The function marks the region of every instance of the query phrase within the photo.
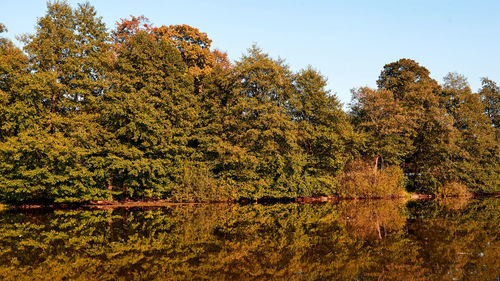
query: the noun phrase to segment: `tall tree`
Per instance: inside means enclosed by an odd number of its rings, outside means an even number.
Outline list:
[[[500,128],[500,87],[493,81],[486,78],[482,78],[482,87],[479,93],[483,102],[485,105],[485,109],[486,115],[490,118],[493,125],[497,130],[497,137],[500,136],[498,132]]]
[[[44,88],[40,91],[40,98],[51,113],[68,113],[72,111],[81,111],[85,105],[91,103],[95,97],[101,96],[104,90],[109,87],[109,83],[104,79],[111,63],[111,59],[109,35],[101,18],[96,17],[95,9],[88,4],[81,4],[74,10],[65,2],[48,3],[47,15],[39,19],[35,35],[24,36],[23,40],[26,44],[24,49],[30,58],[30,70],[34,73],[35,79],[40,80]]]
[[[310,67],[301,71],[295,75],[295,91],[291,103],[291,117],[297,125],[297,141],[307,160],[304,169],[305,183],[308,194],[325,195],[335,194],[336,183],[335,178],[342,169],[349,155],[347,143],[353,134],[352,128],[336,96],[326,89],[326,78]]]
[[[408,130],[413,132],[409,140],[414,148],[405,159],[404,171],[411,177],[413,185],[409,189],[424,192],[435,192],[440,184],[440,164],[445,156],[452,137],[452,120],[446,116],[445,110],[441,105],[440,88],[437,82],[429,76],[429,71],[411,59],[401,59],[396,62],[385,65],[377,82],[379,89],[392,92],[396,101],[402,108],[402,113],[405,117]]]
[[[5,38],[0,38],[0,141],[4,141],[8,137],[17,134],[26,124],[28,119],[35,113],[30,110],[30,103],[19,94],[25,79],[28,75],[27,63],[28,59],[19,48],[18,48],[9,40]],[[8,29],[0,23],[0,33],[4,32]]]
[[[457,131],[457,136],[455,140],[456,149],[448,151],[451,157],[447,162],[443,162],[443,167],[448,167],[446,181],[455,181],[463,183],[470,189],[477,192],[485,191],[487,192],[496,191],[496,187],[500,186],[500,156],[499,143],[495,139],[495,130],[491,125],[491,121],[485,113],[484,105],[481,101],[481,96],[472,92],[465,77],[456,73],[450,73],[444,78],[443,91],[443,95],[446,101],[445,106],[448,112],[453,118],[453,124]]]
[[[92,167],[92,156],[99,152],[99,138],[102,131],[96,120],[98,100],[109,85],[106,81],[106,63],[110,62],[110,47],[106,28],[91,6],[87,4],[79,5],[77,9],[73,9],[65,2],[55,2],[47,4],[47,14],[38,20],[35,34],[26,36],[22,39],[26,44],[24,49],[29,58],[28,69],[30,74],[20,91],[19,95],[29,100],[36,113],[37,120],[4,143],[2,152],[6,160],[3,172],[7,176],[2,186],[11,200],[32,202],[37,201],[51,202],[56,201],[86,201],[105,197],[105,190],[99,188],[99,171]]]
[[[234,80],[233,97],[229,102],[229,111],[225,118],[224,138],[227,143],[226,150],[221,158],[221,176],[240,186],[240,195],[256,198],[264,196],[293,196],[298,192],[297,177],[304,161],[300,157],[296,140],[296,126],[287,114],[289,101],[293,94],[293,77],[287,66],[280,60],[274,60],[254,46],[235,65],[233,69]]]
[[[113,137],[106,146],[109,152],[108,159],[108,168],[109,172],[108,187],[123,197],[136,198],[169,196],[172,191],[182,159],[192,150],[187,147],[188,139],[198,113],[197,102],[192,90],[192,78],[186,74],[186,66],[176,49],[163,40],[156,40],[144,32],[138,32],[123,42],[117,50],[117,59],[113,79],[113,88],[104,98],[105,104],[102,115],[102,122]]]

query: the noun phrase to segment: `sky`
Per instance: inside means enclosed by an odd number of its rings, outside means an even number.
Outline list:
[[[231,60],[238,60],[253,43],[273,57],[284,59],[292,71],[297,71],[309,65],[323,74],[328,80],[328,87],[345,105],[351,101],[351,89],[363,86],[376,87],[376,81],[384,65],[405,58],[414,59],[431,72],[431,77],[439,81],[449,72],[457,72],[468,78],[472,89],[476,90],[481,86],[480,79],[485,76],[500,84],[500,1],[421,0],[367,1],[353,0],[349,1],[291,0],[274,1],[204,0],[157,0],[130,1],[126,0],[89,0],[110,30],[115,27],[116,20],[134,15],[148,17],[153,26],[187,24],[205,32],[212,41],[212,47],[227,52]],[[37,19],[46,13],[46,0],[0,0],[0,22],[5,24],[9,31],[6,36],[14,41],[19,46],[23,45],[15,40],[16,35],[34,32]],[[83,1],[70,0],[70,4],[74,7]]]

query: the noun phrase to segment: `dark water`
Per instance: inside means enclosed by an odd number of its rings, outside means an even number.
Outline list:
[[[5,280],[500,280],[500,199],[489,198],[478,200],[413,201],[407,202],[386,200],[302,205],[298,204],[254,205],[182,205],[152,209],[8,211],[0,212],[0,279]]]

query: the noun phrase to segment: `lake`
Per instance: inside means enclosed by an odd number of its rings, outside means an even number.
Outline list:
[[[459,199],[407,201],[399,200],[341,201],[336,203],[306,204],[242,205],[236,204],[187,204],[156,208],[56,210],[52,209],[6,210],[0,211],[0,279],[5,280],[500,280],[500,200],[495,198],[475,199]]]

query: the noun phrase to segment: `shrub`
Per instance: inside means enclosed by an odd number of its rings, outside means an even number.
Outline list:
[[[405,196],[406,192],[404,188],[404,175],[402,169],[396,166],[391,166],[381,169],[374,169],[370,162],[357,160],[347,165],[343,173],[340,174],[339,181],[338,195],[341,197],[354,198],[369,198],[396,197]]]
[[[214,178],[210,170],[204,165],[200,164],[196,164],[186,161],[184,165],[177,181],[180,185],[172,191],[171,199],[177,202],[196,202],[219,201],[226,201],[235,198],[231,193],[232,188],[225,183]]]

